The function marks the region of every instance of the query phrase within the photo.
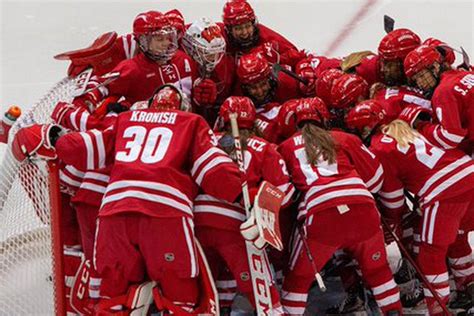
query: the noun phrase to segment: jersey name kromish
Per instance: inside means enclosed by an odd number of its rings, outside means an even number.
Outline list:
[[[131,114],[130,121],[133,122],[137,122],[156,123],[171,124],[175,124],[177,113],[169,112],[149,112],[137,111],[133,111],[132,116]]]

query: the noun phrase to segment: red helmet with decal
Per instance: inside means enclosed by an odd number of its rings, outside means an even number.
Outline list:
[[[279,111],[277,119],[279,131],[284,138],[288,138],[296,132],[296,125],[295,110],[299,103],[300,99],[292,99],[283,103]]]
[[[160,87],[150,99],[148,102],[148,108],[158,110],[179,110],[188,111],[190,107],[189,101],[188,101],[186,96],[176,87],[170,84],[165,84]]]
[[[246,23],[250,21],[255,23],[256,17],[253,9],[247,1],[243,0],[230,0],[224,5],[223,12],[223,21],[225,26],[229,27]]]
[[[442,63],[442,58],[439,52],[433,47],[425,45],[422,45],[408,54],[404,61],[404,70],[407,77],[411,79],[413,76],[422,70],[432,67],[434,63]]]
[[[305,121],[311,121],[316,123],[321,126],[325,126],[328,119],[329,121],[330,115],[325,104],[319,97],[314,97],[310,98],[299,99],[299,102],[295,109],[296,123],[298,125]]]
[[[241,96],[229,96],[223,103],[220,108],[219,112],[219,116],[221,120],[225,123],[230,123],[230,114],[235,113],[237,114],[237,123],[240,128],[249,129],[253,128],[256,118],[256,110],[254,105],[250,98]]]
[[[329,107],[331,102],[331,89],[334,81],[340,77],[344,75],[344,72],[338,69],[328,69],[323,71],[316,81],[315,87],[316,95],[321,98]]]
[[[412,30],[402,28],[394,30],[384,36],[379,45],[378,49],[378,53],[381,58],[385,60],[395,60],[399,59],[403,60],[409,52],[413,50],[421,44],[421,40],[418,35],[411,31]]]
[[[346,125],[351,128],[361,131],[367,128],[371,130],[378,125],[386,123],[386,115],[385,111],[382,105],[377,101],[372,99],[370,100],[365,100],[359,103],[353,108],[349,111],[345,119]]]
[[[178,37],[176,28],[173,27],[169,19],[163,13],[156,11],[149,11],[139,14],[135,19],[133,25],[133,35],[143,53],[151,59],[161,63],[164,63],[170,60],[173,56],[178,48]],[[153,39],[163,44],[159,45],[151,45]]]
[[[366,99],[368,96],[369,90],[367,82],[361,77],[357,75],[353,74],[345,74],[334,81],[331,90],[331,106],[335,108],[343,109],[352,107],[358,102],[359,102],[361,98]]]
[[[443,50],[444,54],[442,57],[443,57],[444,61],[451,65],[455,62],[455,56],[454,51],[450,46],[443,42],[437,39],[433,38],[429,38],[424,41],[422,45],[425,45],[433,47],[439,47]]]
[[[179,37],[180,37],[184,34],[185,30],[185,22],[184,17],[181,12],[177,9],[173,9],[165,13],[165,15],[168,19],[172,27],[176,28]]]
[[[241,57],[237,69],[237,75],[242,84],[251,84],[256,83],[269,78],[271,74],[271,69],[269,64],[267,60],[261,55],[257,53],[251,53]]]

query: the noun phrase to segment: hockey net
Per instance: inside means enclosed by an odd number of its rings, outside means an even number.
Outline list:
[[[50,193],[57,191],[57,184],[51,184],[51,173],[46,162],[41,161],[18,163],[14,158],[8,145],[0,169],[0,315],[50,315],[57,314],[58,295],[54,272],[58,264],[52,250],[53,242],[51,230],[51,204]],[[50,115],[58,100],[71,101],[75,84],[74,80],[66,78],[59,82],[38,102],[28,111],[22,115],[12,128],[10,132],[10,142],[19,128],[32,123],[50,123]],[[57,280],[61,280],[61,275]]]

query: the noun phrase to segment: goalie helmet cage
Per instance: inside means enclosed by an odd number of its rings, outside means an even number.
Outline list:
[[[59,177],[56,163],[40,161],[18,163],[13,156],[8,144],[0,169],[0,315],[66,315],[65,307],[64,276],[62,264],[62,243],[60,233],[60,214]],[[10,131],[10,142],[19,128],[34,123],[51,123],[50,114],[58,101],[72,101],[75,84],[74,80],[66,78],[59,82],[38,102],[28,111],[20,117]]]

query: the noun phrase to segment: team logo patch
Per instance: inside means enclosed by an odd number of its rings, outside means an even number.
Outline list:
[[[243,281],[247,281],[251,278],[250,277],[248,272],[242,272],[240,275],[241,280]]]
[[[380,259],[381,255],[380,251],[377,252],[372,255],[372,260],[376,261]]]
[[[175,260],[175,257],[173,253],[165,253],[164,255],[165,259],[167,262],[171,262]]]

